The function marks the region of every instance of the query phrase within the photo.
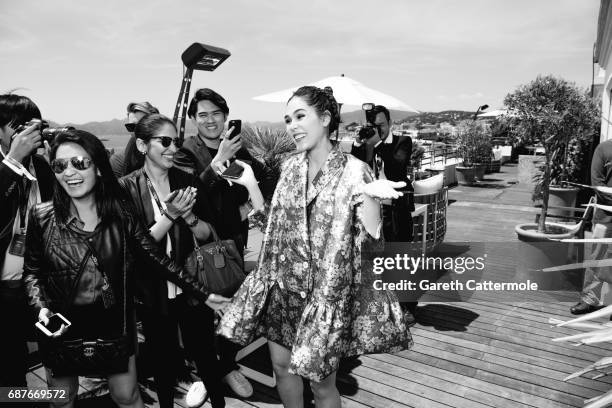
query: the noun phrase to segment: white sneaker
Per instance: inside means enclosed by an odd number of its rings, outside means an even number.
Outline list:
[[[199,407],[203,405],[206,399],[207,395],[207,391],[202,381],[196,381],[190,386],[188,391],[185,397],[185,402],[188,408],[195,408]]]
[[[242,398],[248,398],[252,396],[253,392],[252,386],[248,380],[244,377],[244,375],[237,370],[233,370],[225,376],[223,380],[232,390],[235,394]]]

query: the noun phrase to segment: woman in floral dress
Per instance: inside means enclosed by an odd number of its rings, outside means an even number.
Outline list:
[[[218,329],[220,334],[238,343],[247,344],[262,334],[268,341],[279,394],[285,407],[303,407],[302,377],[309,379],[317,407],[340,407],[340,396],[336,387],[336,374],[341,358],[368,353],[392,352],[411,347],[412,341],[395,294],[391,292],[373,290],[371,270],[362,269],[361,255],[362,247],[369,250],[382,249],[380,206],[379,199],[396,198],[402,194],[394,189],[404,187],[404,182],[375,181],[369,167],[363,162],[339,150],[330,140],[330,134],[337,129],[340,119],[337,104],[332,94],[315,87],[308,86],[298,89],[288,101],[285,118],[286,127],[296,144],[298,152],[283,164],[280,178],[269,209],[263,212],[264,202],[251,169],[242,163],[245,170],[238,183],[247,186],[254,206],[253,215],[261,219],[267,216],[267,224],[257,269],[249,275],[227,308]]]

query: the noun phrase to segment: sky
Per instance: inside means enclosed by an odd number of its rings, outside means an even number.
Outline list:
[[[420,111],[464,110],[473,111],[481,104],[500,107],[506,94],[542,74],[555,74],[586,88],[591,85],[593,44],[596,38],[599,0],[389,0],[377,2],[358,0],[314,0],[136,1],[0,0],[0,93],[16,89],[36,102],[45,118],[61,123],[81,123],[125,118],[125,108],[130,101],[150,101],[168,116],[172,116],[182,80],[183,66],[179,55],[195,41],[228,49],[232,55],[214,72],[194,71],[191,91],[208,86],[224,96],[230,108],[229,117],[249,121],[282,121],[285,104],[255,101],[254,96],[314,82],[330,76],[344,74],[372,88],[396,97]]]

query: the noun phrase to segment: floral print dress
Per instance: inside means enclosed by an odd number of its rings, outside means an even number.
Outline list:
[[[361,256],[362,246],[382,249],[383,240],[380,236],[380,226],[376,239],[367,232],[362,221],[363,205],[361,186],[373,180],[373,174],[365,163],[334,148],[329,154],[325,164],[311,185],[307,186],[308,161],[305,152],[291,157],[284,164],[276,190],[270,206],[268,220],[257,269],[248,276],[233,298],[218,327],[218,333],[235,342],[246,345],[261,335],[292,350],[289,372],[316,381],[320,381],[339,368],[340,358],[368,353],[393,352],[412,347],[412,339],[403,319],[402,312],[394,292],[373,290],[371,268],[362,268]]]

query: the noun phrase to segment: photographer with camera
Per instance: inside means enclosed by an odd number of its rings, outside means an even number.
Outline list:
[[[382,200],[383,232],[386,242],[412,242],[413,234],[413,223],[411,213],[414,209],[413,187],[408,177],[408,168],[411,164],[412,142],[410,136],[397,136],[390,134],[390,113],[385,106],[368,103],[362,105],[366,118],[366,125],[361,128],[352,147],[351,154],[368,164],[374,171],[376,179],[386,179],[392,181],[403,181],[407,183],[403,196],[393,200]],[[415,324],[416,302],[404,302],[402,307],[406,313],[407,324]]]
[[[53,174],[45,158],[36,154],[37,148],[42,147],[43,138],[41,132],[46,123],[42,121],[39,108],[27,97],[13,94],[0,95],[0,151],[2,158],[0,165],[0,240],[0,321],[11,331],[0,337],[0,360],[2,364],[0,371],[0,387],[13,386],[26,386],[27,333],[33,327],[29,323],[32,319],[28,316],[25,295],[21,280],[23,271],[27,214],[31,207],[38,203],[49,200],[52,196]],[[47,129],[45,136],[48,140],[55,134]]]

